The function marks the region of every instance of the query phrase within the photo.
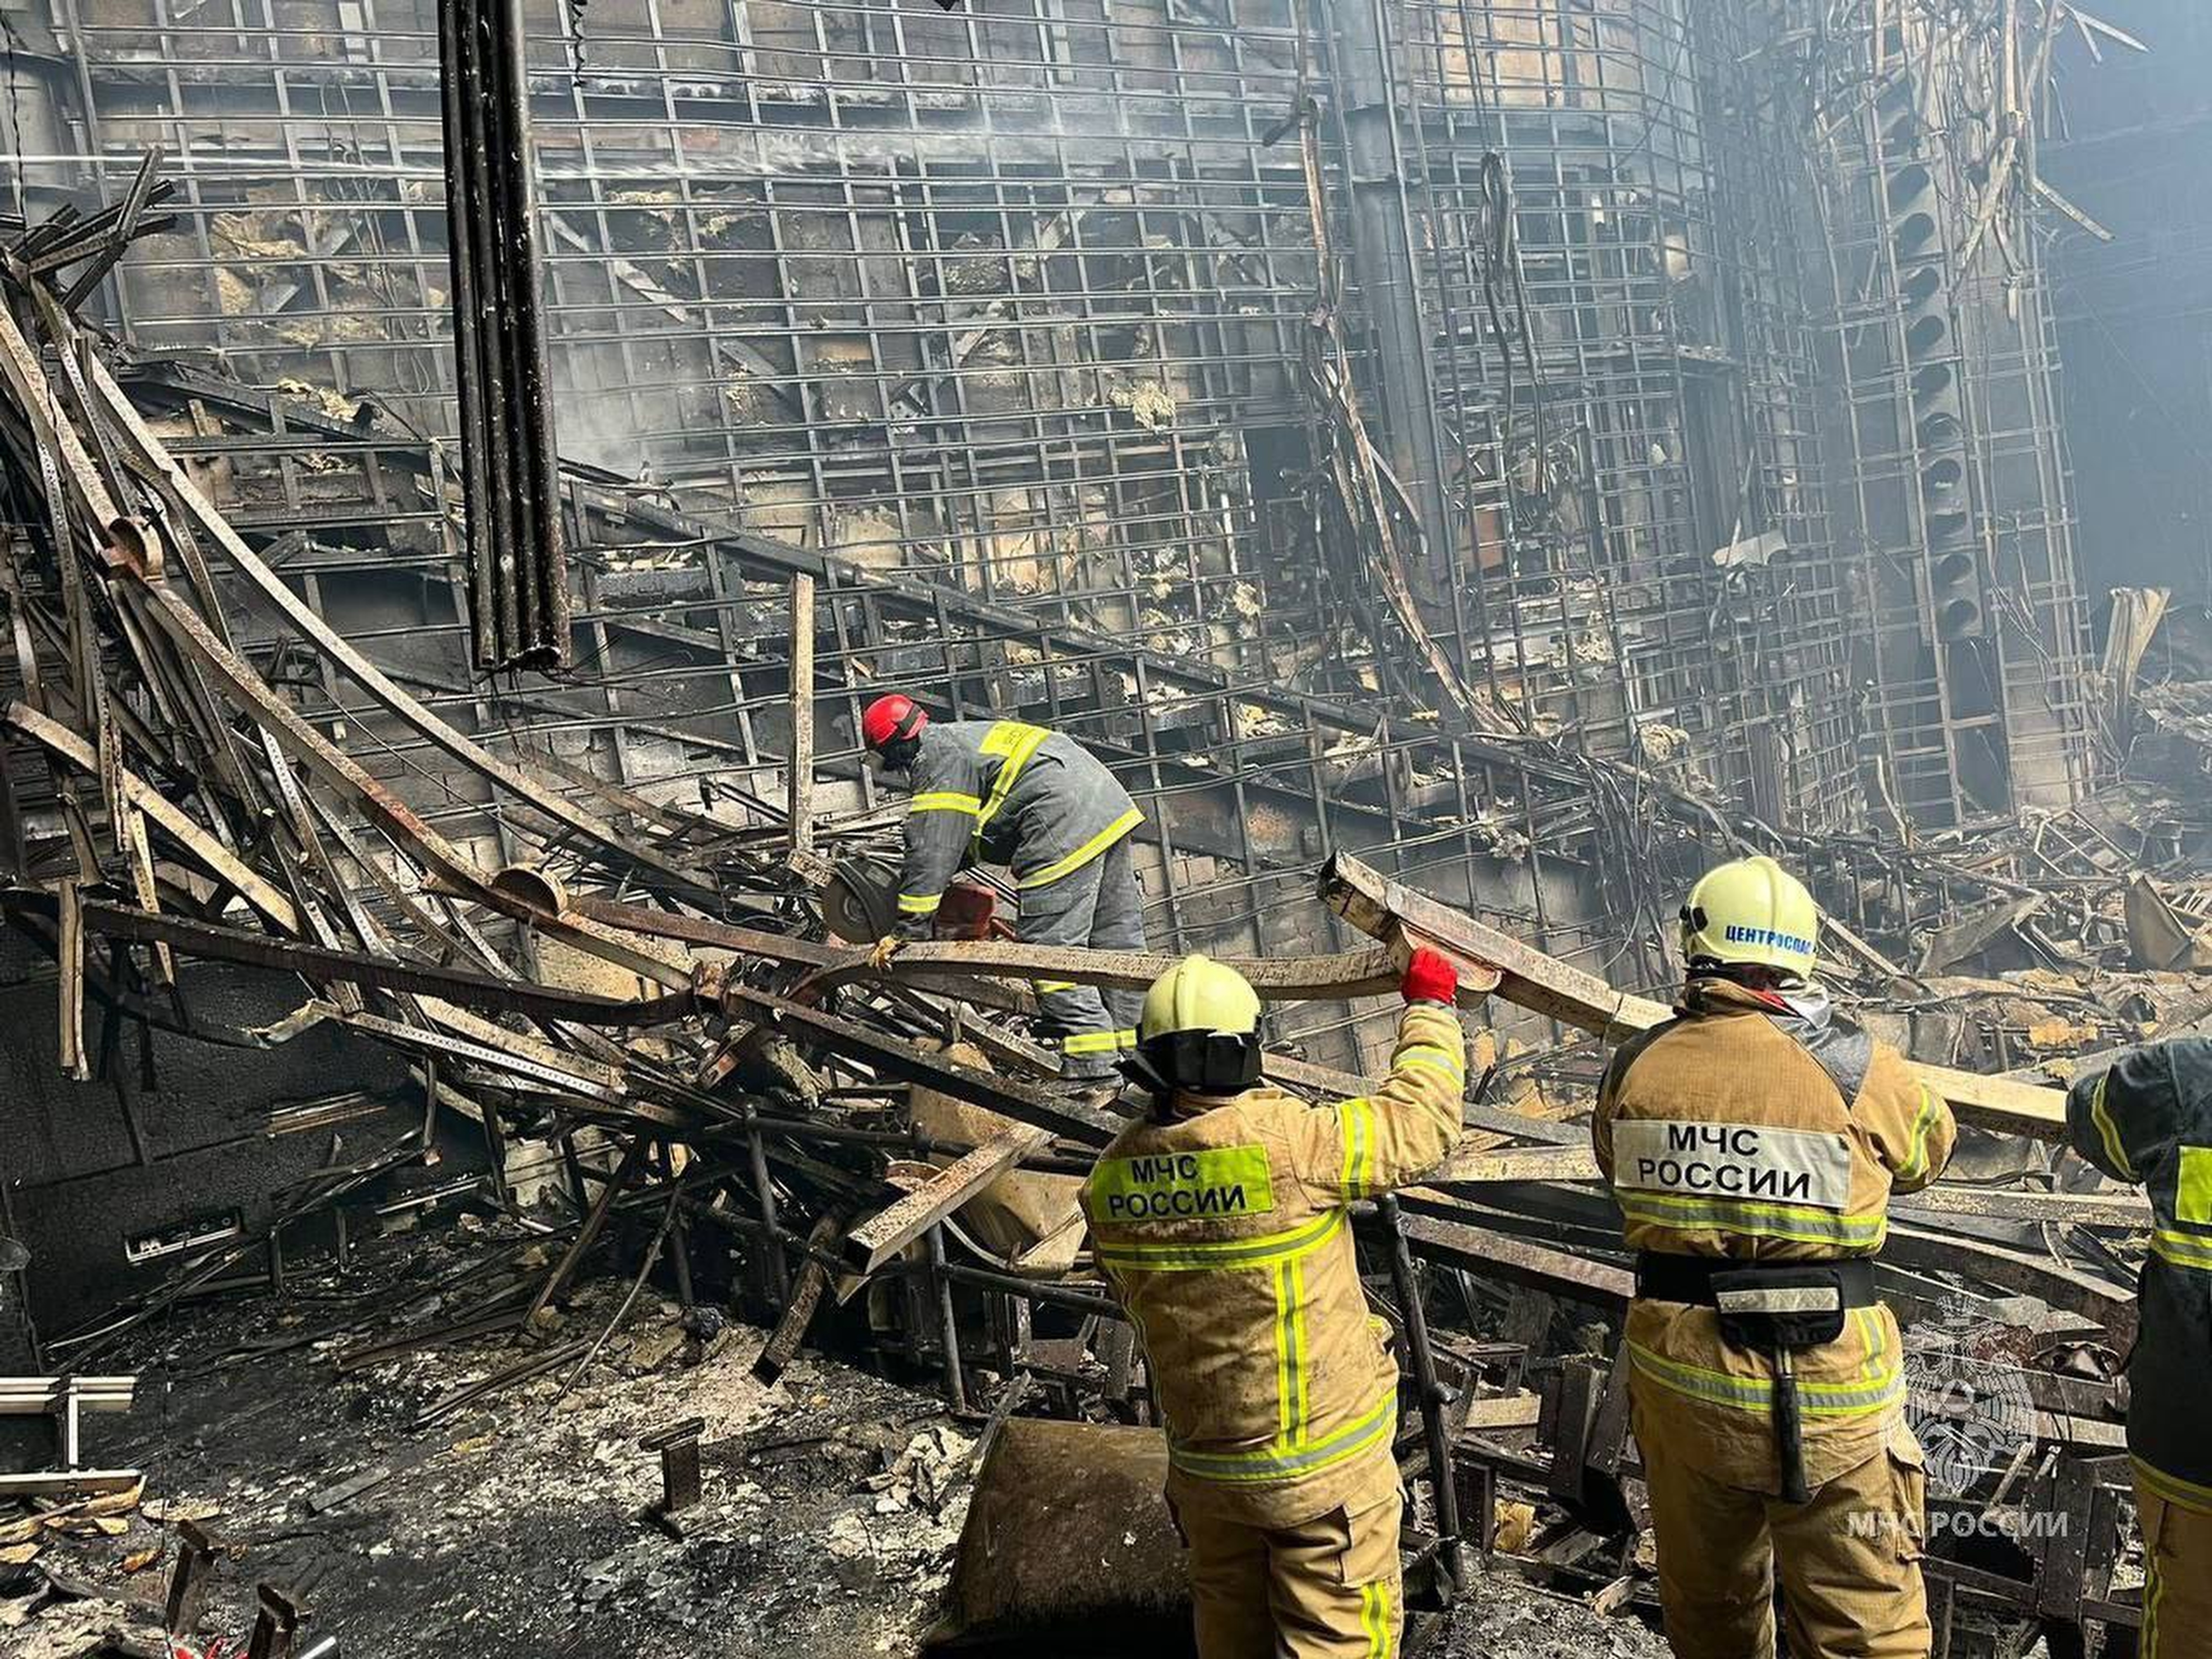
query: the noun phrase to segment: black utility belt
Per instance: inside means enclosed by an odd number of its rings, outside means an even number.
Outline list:
[[[1637,1264],[1637,1293],[1642,1298],[1715,1308],[1719,1336],[1732,1349],[1765,1355],[1773,1365],[1772,1408],[1781,1498],[1791,1504],[1810,1502],[1803,1458],[1803,1417],[1792,1356],[1833,1342],[1844,1334],[1849,1310],[1877,1305],[1872,1260],[1863,1257],[1806,1263],[1759,1265],[1669,1253],[1643,1252]]]
[[[1763,1311],[1786,1312],[1794,1291],[1832,1290],[1840,1301],[1827,1302],[1831,1309],[1850,1310],[1877,1305],[1873,1259],[1858,1257],[1821,1262],[1755,1265],[1719,1258],[1648,1251],[1638,1255],[1636,1294],[1639,1298],[1717,1308],[1724,1307],[1723,1298],[1767,1304]]]

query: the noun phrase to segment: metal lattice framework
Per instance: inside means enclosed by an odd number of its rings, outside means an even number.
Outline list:
[[[1964,717],[1931,663],[1918,522],[1886,518],[1870,495],[1913,463],[1880,425],[1901,377],[1867,339],[1903,335],[1893,288],[1865,286],[1875,177],[1845,121],[1809,142],[1790,9],[1650,0],[1382,8],[1389,119],[1404,151],[1412,293],[1436,390],[1433,432],[1450,522],[1416,575],[1420,619],[1446,659],[1536,741],[1489,744],[1495,776],[1376,727],[1424,711],[1397,626],[1371,614],[1368,555],[1316,538],[1315,416],[1297,374],[1326,242],[1349,269],[1351,356],[1369,405],[1384,405],[1376,293],[1346,234],[1341,8],[1274,0],[1042,1],[1010,13],[657,0],[590,21],[581,62],[550,7],[532,23],[532,89],[562,441],[646,508],[683,503],[768,545],[823,553],[927,599],[908,625],[841,640],[823,670],[854,689],[896,673],[981,704],[1034,659],[1029,626],[1080,635],[1101,690],[1050,713],[1140,765],[1214,744],[1215,765],[1292,774],[1322,813],[1358,750],[1391,833],[1565,949],[1655,916],[1638,883],[1590,871],[1624,860],[1574,756],[1735,807],[1785,833],[1891,822],[1881,791],[1931,822],[1967,813],[1960,747],[1998,731],[2024,798],[2080,784],[2079,637],[2045,330],[2019,281],[1973,276],[1956,302],[1977,324],[1973,457],[1994,557],[2020,573],[1999,624],[1994,712]],[[114,293],[113,325],[140,349],[216,349],[242,377],[351,412],[363,397],[421,433],[452,431],[434,12],[425,0],[278,7],[265,0],[52,0],[66,75],[44,84],[83,134],[83,156],[33,184],[118,190],[149,145],[179,187],[175,229],[135,249]],[[581,685],[606,733],[593,764],[623,766],[664,705],[714,737],[665,775],[773,760],[743,665],[776,651],[776,607],[686,542],[601,530],[578,621]],[[279,476],[270,533],[311,529],[303,579],[375,615],[381,574],[450,559],[435,502],[410,490],[365,505],[325,433],[303,440]],[[1159,902],[1260,921],[1271,861],[1304,857],[1254,834],[1237,783],[1220,900]],[[577,720],[575,688],[453,684],[481,723]],[[609,644],[605,594],[670,592],[684,614],[622,623],[665,648],[637,659]],[[1247,689],[1346,711],[1326,732],[1238,706]],[[1146,680],[1145,661],[1205,669],[1202,720]],[[1320,172],[1309,180],[1290,117],[1318,99]],[[428,612],[392,623],[389,648],[460,620]],[[1844,35],[1820,70],[1843,77],[1871,41]],[[999,620],[962,635],[948,595]]]

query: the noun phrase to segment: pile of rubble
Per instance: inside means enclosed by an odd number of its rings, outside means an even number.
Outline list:
[[[0,1547],[43,1622],[77,1602],[136,1602],[176,1635],[203,1622],[191,1590],[231,1528],[262,1547],[345,1532],[347,1508],[378,1491],[434,1492],[450,1534],[406,1540],[416,1558],[484,1547],[491,1522],[549,1506],[526,1480],[591,1480],[607,1501],[588,1532],[529,1544],[503,1607],[379,1576],[374,1540],[342,1579],[276,1550],[258,1610],[289,1642],[303,1600],[404,1601],[447,1639],[526,1615],[541,1633],[615,1612],[684,1625],[691,1577],[880,1587],[889,1564],[918,1608],[936,1588],[959,1517],[957,1484],[1012,1414],[1151,1422],[1142,1354],[1082,1260],[1073,1184],[1120,1120],[1054,1082],[1053,1056],[1022,1034],[1031,981],[1142,986],[1164,959],[968,940],[919,945],[874,970],[863,942],[883,930],[884,814],[822,818],[798,764],[786,799],[690,809],[636,794],[545,750],[495,753],[333,630],[167,451],[57,284],[127,240],[152,193],[143,187],[102,222],[40,228],[0,282],[0,440],[40,509],[5,549],[7,767],[0,769],[0,914],[57,962],[61,1060],[76,1077],[111,1065],[131,1023],[263,1052],[326,1025],[367,1036],[396,1054],[422,1115],[380,1145],[340,1146],[259,1224],[182,1249],[169,1283],[82,1329],[46,1335],[40,1409],[112,1406],[125,1358],[191,1411],[262,1408],[200,1380],[304,1355],[339,1380],[319,1410],[289,1393],[267,1432],[315,1423],[316,1449],[222,1477],[172,1455],[188,1416],[124,1440],[140,1468],[87,1469],[72,1436],[62,1467],[0,1486],[23,1505]],[[2212,1017],[2202,950],[2208,888],[2180,876],[2203,824],[2122,834],[2092,806],[2027,826],[2012,840],[1774,842],[1882,928],[1839,928],[1838,988],[1911,1053],[1973,1129],[1954,1179],[1900,1205],[1883,1288],[1929,1339],[1926,1362],[2026,1405],[1943,1501],[1963,1516],[2056,1509],[2080,1524],[2001,1558],[1936,1555],[1941,1627],[1996,1644],[2029,1626],[2130,1625],[2115,1377],[2134,1313],[2126,1275],[2147,1212],[2057,1156],[2058,1077],[2085,1052]],[[1606,1619],[1652,1605],[1623,1370],[1607,1361],[1631,1281],[1577,1117],[1603,1047],[1667,1012],[1346,858],[1323,871],[1320,896],[1371,946],[1237,963],[1269,1001],[1351,1001],[1394,984],[1393,942],[1427,938],[1469,963],[1468,1006],[1492,994],[1551,1023],[1551,1044],[1488,1045],[1465,1147],[1429,1183],[1358,1219],[1411,1377],[1401,1455],[1418,1486],[1407,1537],[1433,1598],[1468,1589],[1476,1553]],[[301,1000],[270,1025],[227,1026],[184,994],[188,958],[290,975]],[[941,1406],[886,1383],[810,1441],[811,1340],[936,1385]],[[867,1455],[815,1536],[769,1518],[787,1498],[759,1459]],[[403,751],[434,763],[434,796],[497,803],[498,840],[458,842],[380,764]],[[284,1296],[274,1322],[172,1316],[265,1264]],[[311,721],[289,689],[342,684],[368,708],[362,721]],[[1267,1072],[1288,1088],[1354,1093],[1359,1079],[1282,1052]],[[312,1291],[283,1275],[284,1240],[328,1239],[333,1277]],[[357,1240],[365,1206],[376,1230],[460,1209],[470,1226]],[[118,1577],[88,1586],[72,1567],[77,1542],[104,1540]],[[899,1618],[833,1632],[865,1650],[920,1626]],[[167,1597],[131,1593],[131,1562],[170,1571]],[[790,717],[811,733],[812,687],[799,679]],[[847,1431],[872,1418],[899,1428],[860,1445]],[[731,1309],[769,1327],[741,1340]]]

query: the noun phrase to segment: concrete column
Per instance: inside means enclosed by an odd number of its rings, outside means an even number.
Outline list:
[[[29,211],[33,219],[50,210],[85,178],[84,159],[70,117],[76,113],[78,82],[71,60],[63,50],[51,0],[0,0],[0,18],[8,27],[0,35],[0,45],[13,49],[13,89],[0,84],[0,177],[20,169]],[[4,193],[5,211],[15,211],[12,188]]]
[[[1431,332],[1424,314],[1407,192],[1395,69],[1383,0],[1326,0],[1322,9],[1329,28],[1346,144],[1346,163],[1354,218],[1351,264],[1375,331],[1385,453],[1415,505],[1431,574],[1444,571],[1451,522],[1445,497],[1434,366],[1428,354]]]

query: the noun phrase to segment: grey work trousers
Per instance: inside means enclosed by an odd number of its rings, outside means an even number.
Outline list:
[[[1146,947],[1141,892],[1134,875],[1130,837],[1125,836],[1101,855],[1050,884],[1022,892],[1017,935],[1024,943],[1139,951]],[[1063,1076],[1103,1079],[1113,1074],[1116,1054],[1135,1047],[1134,1031],[1143,994],[1127,989],[1100,989],[1062,982],[1042,981],[1037,984],[1042,1036],[1063,1054]]]

